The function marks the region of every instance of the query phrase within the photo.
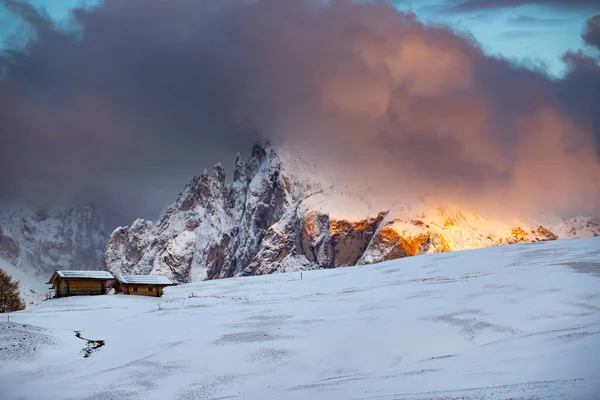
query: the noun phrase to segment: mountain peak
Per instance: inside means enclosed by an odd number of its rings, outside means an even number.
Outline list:
[[[226,182],[223,167],[217,163],[211,177],[206,171],[186,187],[179,199],[155,224],[148,222],[134,224],[124,232],[115,232],[104,253],[103,263],[107,269],[117,272],[136,273],[162,273],[179,282],[308,269],[336,267],[377,262],[414,255],[532,241],[550,240],[600,234],[600,225],[589,219],[566,221],[550,224],[538,221],[522,221],[515,225],[502,221],[494,221],[439,201],[431,196],[424,196],[414,204],[403,204],[400,200],[385,207],[378,207],[372,198],[354,196],[351,187],[346,188],[336,180],[319,172],[317,167],[298,158],[292,151],[257,142],[247,163],[239,154],[235,161],[233,183]]]
[[[213,176],[218,182],[223,183],[225,182],[226,176],[224,169],[221,163],[217,163],[214,167],[213,174]]]
[[[271,145],[267,142],[263,143],[259,142],[255,142],[252,149],[251,157],[257,159],[257,160],[262,162],[265,158],[267,153],[266,154],[267,147],[268,149]]]

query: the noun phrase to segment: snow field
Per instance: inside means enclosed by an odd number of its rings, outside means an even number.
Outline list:
[[[600,399],[600,238],[507,246],[408,258],[367,266],[303,272],[303,280],[298,273],[208,281],[167,288],[163,299],[115,295],[55,299],[10,316],[14,324],[0,323],[0,399],[238,399],[430,399],[457,398],[474,399],[541,398]],[[85,339],[104,340],[106,344],[84,359],[85,341],[74,336],[78,330]],[[22,346],[10,346],[21,339]]]

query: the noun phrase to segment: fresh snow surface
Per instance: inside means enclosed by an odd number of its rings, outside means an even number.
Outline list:
[[[93,279],[114,279],[113,275],[107,271],[100,271],[78,270],[71,270],[67,271],[55,271],[60,277],[65,278],[78,279],[76,278]]]
[[[149,284],[170,285],[174,284],[166,276],[156,275],[133,275],[117,274],[116,277],[120,282],[127,284],[140,284],[144,285]]]
[[[32,309],[12,314],[10,323],[0,322],[0,399],[314,399],[528,399],[532,398],[600,399],[600,238],[525,244],[420,256],[366,266],[311,271],[295,273],[209,281],[166,288],[164,298],[113,295],[52,299]],[[77,330],[84,339],[105,341],[89,343],[89,358],[82,355],[87,342],[75,336]]]

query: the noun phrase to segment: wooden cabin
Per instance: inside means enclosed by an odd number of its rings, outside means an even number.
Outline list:
[[[164,287],[174,285],[168,277],[160,275],[132,275],[116,274],[112,287],[115,289],[115,293],[120,293],[130,295],[137,295],[157,297],[162,297]]]
[[[81,295],[106,295],[114,278],[110,272],[104,271],[84,271],[70,270],[68,271],[55,271],[48,282],[55,291],[55,297],[61,297]]]

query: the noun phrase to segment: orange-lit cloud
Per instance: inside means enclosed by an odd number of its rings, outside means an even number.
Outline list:
[[[472,38],[459,36],[447,28],[422,25],[413,15],[401,13],[387,2],[289,0],[220,1],[105,0],[103,7],[75,13],[80,30],[68,33],[32,17],[30,23],[38,28],[38,40],[26,48],[27,57],[3,57],[8,73],[0,83],[0,101],[14,103],[0,115],[12,129],[0,154],[15,167],[24,162],[61,188],[73,183],[62,178],[64,171],[48,162],[54,157],[77,161],[80,180],[91,184],[89,192],[130,199],[140,197],[166,182],[164,199],[171,199],[181,183],[209,163],[224,161],[231,151],[242,151],[257,137],[294,148],[297,153],[348,184],[359,195],[372,197],[380,206],[426,194],[501,214],[559,213],[563,215],[600,212],[600,169],[597,138],[600,134],[590,107],[599,95],[577,89],[598,81],[597,59],[571,54],[572,72],[562,81],[553,81],[541,73],[513,66],[508,61],[487,57]],[[52,153],[44,162],[28,159],[28,151],[37,151],[45,136],[47,116],[56,101],[65,106],[51,125],[54,131],[66,130],[81,140],[46,149]],[[1,186],[28,179],[18,173],[2,174]],[[586,35],[591,43],[597,35],[591,22]],[[83,161],[74,154],[91,154],[91,145],[98,153]],[[14,135],[18,129],[28,142]],[[583,60],[589,64],[581,76]],[[14,158],[15,148],[24,155]]]

